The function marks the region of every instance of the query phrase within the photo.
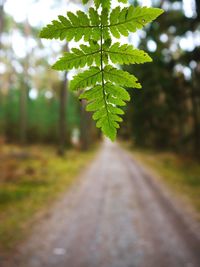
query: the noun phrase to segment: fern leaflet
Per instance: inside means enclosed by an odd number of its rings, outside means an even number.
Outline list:
[[[134,49],[132,45],[129,45],[125,44],[121,46],[120,47],[120,43],[114,43],[107,51],[105,48],[105,54],[106,52],[109,56],[109,57],[114,64],[141,64],[147,62],[151,62],[152,60],[150,56],[142,50]]]
[[[51,24],[49,24],[45,27],[43,29],[40,34],[41,39],[42,38],[51,39],[57,39],[70,41],[74,39],[77,43],[83,36],[85,41],[89,41],[91,38],[96,39],[97,31],[98,33],[100,21],[96,20],[95,21],[91,19],[88,15],[81,11],[77,11],[76,15],[71,12],[67,12],[67,17],[62,16],[58,16],[58,20],[53,20]],[[92,13],[92,11],[90,11],[90,16]]]
[[[139,29],[143,28],[145,25],[154,20],[160,15],[163,13],[163,10],[156,8],[151,8],[136,6],[138,7],[129,6],[131,7],[126,7],[122,9],[119,7],[115,7],[117,8],[113,9],[110,15],[110,24],[106,26],[110,29],[110,30],[113,36],[119,39],[121,35],[128,36],[129,32],[134,32]]]
[[[72,53],[65,53],[64,56],[59,59],[52,67],[53,69],[58,70],[64,71],[65,70],[70,70],[74,68],[81,68],[87,65],[88,66],[94,65],[93,64],[94,61],[97,66],[100,66],[100,47],[96,42],[95,44],[91,44],[91,46],[81,45],[80,44],[80,49],[74,48],[72,49]]]
[[[78,90],[87,88],[87,87],[96,85],[97,82],[101,82],[101,70],[97,67],[91,67],[90,69],[85,71],[81,73],[80,73],[74,77],[70,84],[70,89],[74,91],[74,90]]]

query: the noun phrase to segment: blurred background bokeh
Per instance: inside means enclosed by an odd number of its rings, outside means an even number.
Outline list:
[[[84,111],[85,102],[80,102],[77,96],[68,90],[68,82],[74,73],[60,73],[51,69],[51,65],[56,61],[63,51],[71,48],[74,44],[68,44],[64,41],[41,40],[38,36],[41,28],[61,14],[65,14],[67,10],[73,11],[84,8],[80,1],[60,0],[0,0],[0,212],[0,219],[2,223],[0,227],[0,247],[8,248],[23,238],[22,234],[24,227],[21,222],[26,220],[51,198],[66,188],[66,184],[70,184],[72,179],[93,156],[94,151],[85,152],[99,139],[100,135],[91,119],[91,115]],[[153,63],[123,67],[138,77],[143,86],[142,90],[130,90],[131,100],[125,111],[124,121],[119,132],[119,137],[123,140],[130,141],[130,145],[150,151],[163,151],[180,155],[181,159],[173,156],[165,158],[164,166],[170,169],[171,173],[175,173],[175,165],[182,174],[186,173],[185,162],[182,157],[189,158],[190,166],[195,166],[188,169],[187,177],[176,173],[176,177],[183,176],[184,184],[195,187],[195,203],[200,212],[199,193],[199,168],[197,163],[200,156],[200,0],[134,0],[129,3],[163,8],[165,12],[157,21],[137,33],[131,34],[128,41],[135,46],[148,52],[153,57]],[[66,153],[65,158],[57,157]]]
[[[67,9],[74,11],[82,6],[74,1],[33,1],[29,0],[17,1],[13,0],[11,1],[1,1],[0,6],[0,37],[0,72],[1,76],[0,85],[0,128],[1,142],[11,142],[23,144],[38,143],[59,144],[60,153],[63,153],[64,147],[72,142],[78,143],[83,138],[83,142],[87,142],[86,137],[82,131],[86,126],[81,124],[87,123],[87,115],[82,107],[84,104],[80,103],[74,95],[67,90],[67,82],[66,78],[71,76],[64,73],[58,73],[51,70],[51,64],[56,60],[63,50],[67,49],[65,42],[46,41],[39,38],[39,33],[42,27],[60,14],[65,14]],[[89,136],[91,131],[87,131]],[[87,144],[82,145],[87,147]]]
[[[153,6],[162,7],[166,12],[157,22],[152,24],[143,31],[139,32],[138,46],[150,53],[154,60],[153,64],[147,64],[143,66],[130,66],[128,69],[132,72],[136,72],[142,82],[144,91],[131,91],[132,97],[132,101],[127,113],[126,122],[126,126],[127,130],[123,129],[125,134],[133,138],[136,144],[160,149],[169,149],[193,155],[198,157],[200,152],[200,58],[200,0],[188,0],[172,1],[164,0],[163,1],[156,0],[143,2],[151,2]]]
[[[65,14],[66,10],[74,11],[79,8],[83,8],[81,1],[27,0],[18,1],[14,0],[1,0],[0,5],[0,120],[0,128],[1,142],[30,143],[52,143],[62,146],[66,143],[83,141],[87,143],[95,138],[95,132],[85,124],[89,123],[90,116],[84,113],[84,103],[79,103],[76,96],[62,88],[66,87],[65,74],[52,71],[50,66],[59,56],[63,50],[67,49],[64,42],[42,40],[37,37],[41,28],[60,14]],[[131,90],[132,100],[128,107],[123,125],[120,132],[120,136],[130,139],[137,145],[163,149],[168,149],[199,156],[200,146],[200,92],[199,87],[200,31],[200,4],[198,0],[145,0],[131,2],[135,5],[139,4],[163,8],[166,12],[159,20],[138,33],[130,35],[129,42],[149,52],[155,63],[142,66],[129,66],[128,70],[139,76],[143,86],[143,91]],[[73,75],[67,74],[69,79]],[[83,134],[86,129],[88,134]]]

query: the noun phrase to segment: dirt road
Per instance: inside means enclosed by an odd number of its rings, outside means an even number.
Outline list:
[[[33,234],[26,243],[19,249],[17,257],[13,257],[12,262],[6,266],[13,267],[138,267],[200,267],[200,245],[199,232],[192,223],[187,221],[187,216],[183,216],[168,196],[162,186],[132,159],[130,155],[116,144],[106,142],[92,164],[82,177],[78,184],[60,201],[50,208],[49,215],[33,230]]]

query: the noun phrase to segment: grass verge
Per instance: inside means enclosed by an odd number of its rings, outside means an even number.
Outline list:
[[[182,157],[173,153],[165,152],[158,152],[146,150],[136,149],[132,150],[135,157],[137,159],[152,170],[165,184],[167,184],[170,189],[183,200],[188,202],[195,212],[199,221],[200,219],[200,166],[199,162],[195,161],[196,160],[190,158]]]
[[[31,222],[36,214],[40,211],[47,208],[52,202],[68,189],[75,180],[77,176],[90,161],[94,155],[94,151],[86,152],[81,152],[73,150],[69,150],[64,158],[58,157],[55,152],[55,148],[42,146],[34,146],[22,151],[19,147],[9,146],[4,146],[0,152],[0,236],[0,250],[4,252],[8,252],[16,246],[28,233]]]

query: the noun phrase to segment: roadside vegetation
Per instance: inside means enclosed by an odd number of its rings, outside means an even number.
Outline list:
[[[150,150],[134,149],[133,153],[136,159],[137,159],[145,165],[151,168],[155,174],[159,177],[169,186],[171,190],[181,198],[189,202],[197,213],[198,218],[200,221],[200,166],[199,161],[195,161],[195,160],[185,156],[181,156],[171,152],[161,152]]]
[[[64,157],[58,157],[55,152],[55,148],[50,146],[29,146],[28,150],[20,148],[19,146],[5,145],[1,148],[0,171],[0,250],[9,251],[16,246],[19,241],[23,240],[29,230],[35,216],[40,212],[48,209],[49,205],[64,193],[73,183],[78,175],[90,161],[94,154],[94,150],[87,152],[81,152],[73,149],[69,150]]]

